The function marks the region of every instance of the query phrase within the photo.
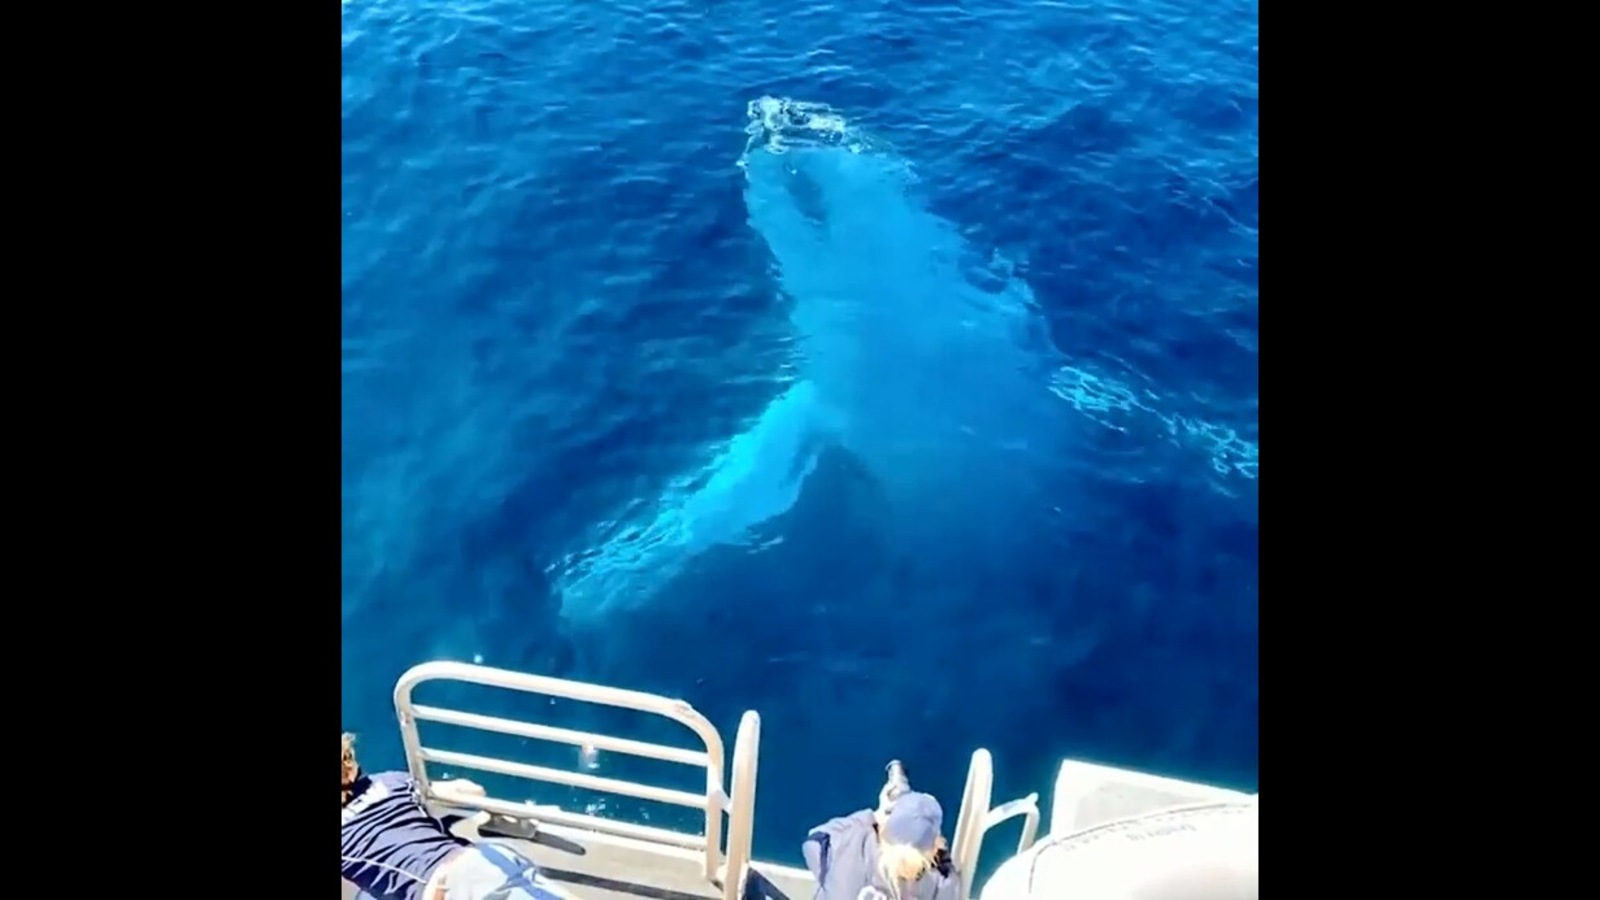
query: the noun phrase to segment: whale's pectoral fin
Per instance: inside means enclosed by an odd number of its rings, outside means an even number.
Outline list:
[[[821,451],[829,442],[830,421],[813,385],[805,381],[792,386],[766,408],[750,429],[734,438],[710,468],[708,480],[684,502],[682,513],[694,550],[717,544],[743,543],[752,528],[788,511],[795,503],[806,478],[814,471]]]
[[[718,545],[744,545],[758,539],[753,529],[787,512],[797,500],[804,483],[816,467],[819,456],[830,444],[834,423],[811,383],[798,383],[770,403],[749,428],[731,440],[723,452],[705,469],[697,483],[666,497],[649,524],[623,529],[587,558],[570,565],[561,582],[562,612],[570,620],[597,621],[608,612],[639,601],[678,575],[691,558]]]

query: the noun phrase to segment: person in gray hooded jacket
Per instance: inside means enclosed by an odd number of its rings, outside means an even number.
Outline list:
[[[802,846],[802,853],[817,884],[816,900],[961,900],[961,875],[951,863],[941,831],[943,810],[931,794],[910,792],[896,798],[886,812],[868,809],[831,820],[812,829]]]

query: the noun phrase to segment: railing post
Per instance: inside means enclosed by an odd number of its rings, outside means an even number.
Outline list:
[[[424,797],[429,795],[431,783],[423,757],[417,720],[414,715],[408,689],[403,695],[397,688],[395,695],[395,707],[408,769],[412,778],[417,784]]]
[[[1022,798],[1016,799],[992,808],[986,813],[981,830],[984,834],[1019,814],[1025,817],[1019,837],[1016,853],[1021,854],[1031,847],[1036,840],[1040,816],[1038,804],[1038,793],[1034,792]],[[976,866],[976,857],[972,864]]]
[[[752,852],[754,815],[757,784],[760,731],[760,716],[754,711],[746,711],[741,719],[733,751],[731,793],[729,800],[729,819],[725,870],[723,876],[723,900],[738,900],[743,887]]]
[[[1041,814],[1037,804],[1037,794],[1030,794],[1030,805],[1026,812],[1022,831],[1019,837],[1017,853],[1020,855],[1030,849],[1037,840],[1037,833],[1041,818]]]
[[[722,851],[723,819],[726,800],[724,789],[722,766],[719,761],[718,765],[707,767],[705,814],[705,849],[703,859],[703,867],[707,881],[714,881],[717,870],[724,855]]]
[[[964,790],[951,853],[957,868],[961,874],[962,894],[959,900],[968,900],[972,886],[973,870],[981,847],[984,825],[992,792],[992,757],[986,749],[980,748],[973,753]]]

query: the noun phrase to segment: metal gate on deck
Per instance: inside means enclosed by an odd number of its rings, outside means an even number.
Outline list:
[[[447,806],[473,808],[519,820],[571,827],[703,853],[705,878],[722,883],[725,900],[735,900],[741,873],[750,859],[761,720],[753,710],[743,714],[735,741],[732,784],[725,789],[725,750],[718,730],[687,702],[634,691],[455,662],[429,662],[409,669],[396,683],[394,698],[409,770],[429,800]],[[682,724],[699,738],[703,749],[699,751],[413,703],[411,694],[420,684],[439,680],[462,682],[658,715]],[[705,770],[705,793],[692,793],[623,780],[428,747],[421,742],[417,726],[422,720],[693,766]],[[501,798],[460,795],[431,782],[426,763],[480,771],[702,810],[705,817],[704,833],[695,835]],[[723,816],[728,816],[725,844]]]
[[[448,807],[477,809],[518,821],[570,827],[703,854],[704,877],[721,885],[724,900],[737,900],[745,869],[751,860],[761,718],[754,710],[743,713],[733,748],[731,784],[727,783],[724,742],[716,728],[686,701],[633,691],[458,662],[428,662],[409,669],[397,683],[393,693],[409,770],[428,800]],[[657,715],[678,722],[699,737],[703,750],[693,750],[414,703],[411,695],[419,685],[432,681],[461,682]],[[424,721],[635,756],[696,767],[705,770],[705,792],[696,793],[425,746],[417,726]],[[703,810],[704,832],[697,835],[490,796],[465,795],[452,792],[446,784],[435,785],[427,772],[427,763],[485,772]],[[1025,817],[1017,853],[1030,848],[1036,838],[1040,815],[1035,794],[991,808],[993,761],[988,751],[980,748],[972,755],[951,847],[952,858],[963,874],[968,895],[986,831],[1016,816]]]

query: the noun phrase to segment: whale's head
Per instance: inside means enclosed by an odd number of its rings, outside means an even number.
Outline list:
[[[750,150],[758,146],[771,152],[781,154],[792,148],[811,146],[832,147],[859,147],[862,140],[847,124],[843,117],[824,104],[764,96],[747,103],[747,133],[750,137]]]
[[[866,231],[868,236],[884,233],[883,223],[871,214],[902,198],[910,175],[906,163],[878,141],[849,124],[843,117],[825,105],[783,98],[762,97],[747,104],[747,146],[740,163],[756,191],[752,215],[761,215],[761,190],[782,191],[781,203],[809,227],[830,230],[837,239],[840,231]]]

